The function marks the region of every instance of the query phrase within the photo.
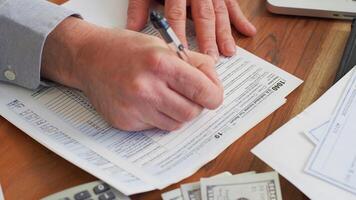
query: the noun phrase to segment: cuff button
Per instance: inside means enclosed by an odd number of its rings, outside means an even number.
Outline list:
[[[4,73],[5,78],[9,80],[10,81],[12,81],[16,79],[16,75],[14,71],[10,70],[6,70]]]

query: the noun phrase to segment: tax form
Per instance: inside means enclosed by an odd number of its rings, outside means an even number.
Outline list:
[[[113,128],[96,112],[87,99],[81,92],[60,85],[48,88],[43,87],[33,91],[5,84],[0,84],[0,109],[1,115],[40,143],[71,162],[106,182],[127,195],[163,188],[192,174],[209,161],[213,159],[237,139],[263,119],[285,103],[285,97],[301,84],[301,80],[271,64],[238,47],[237,54],[230,58],[222,58],[216,68],[225,89],[225,99],[223,105],[214,111],[205,111],[196,119],[179,130],[169,133],[156,129],[144,131],[132,132],[121,131]],[[149,25],[143,32],[155,35],[155,31]],[[188,39],[191,47],[195,47],[194,36],[190,35]]]
[[[356,194],[356,125],[355,121],[356,117],[356,77],[354,73],[336,109],[336,110],[328,124],[328,128],[317,145],[310,158],[306,168],[306,172],[324,180],[330,183],[338,186]]]
[[[144,189],[162,188],[192,174],[203,165],[215,157],[244,133],[284,103],[284,97],[300,84],[300,80],[239,48],[240,53],[231,58],[223,59],[217,67],[218,72],[225,88],[225,100],[222,106],[214,111],[204,111],[199,118],[187,124],[180,130],[169,133],[159,130],[152,130],[130,133],[111,128],[95,111],[84,95],[78,91],[61,86],[40,89],[34,92],[8,85],[2,84],[0,90],[2,111],[2,115],[17,126],[24,126],[24,121],[36,127],[37,132],[50,131],[50,133],[43,133],[48,137],[52,134],[64,134],[75,141],[87,147],[102,157],[125,171],[118,174],[129,172],[130,176],[123,176],[125,181],[128,177],[141,184],[142,188],[123,186],[118,183],[114,184],[106,178],[100,178],[127,194],[131,194]],[[36,140],[40,140],[40,134],[34,134],[32,128],[28,127],[24,132],[32,135]],[[55,152],[63,155],[65,146]],[[52,139],[60,142],[59,136],[55,135]],[[143,182],[131,177],[132,173]],[[45,145],[53,150],[53,144]],[[41,139],[48,143],[48,139]]]

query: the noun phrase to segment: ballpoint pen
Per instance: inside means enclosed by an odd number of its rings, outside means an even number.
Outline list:
[[[151,11],[150,16],[150,20],[153,25],[159,32],[162,37],[168,45],[168,46],[173,47],[176,52],[180,58],[187,62],[189,58],[186,49],[173,30],[170,26],[167,20],[161,15],[157,12],[155,11]]]

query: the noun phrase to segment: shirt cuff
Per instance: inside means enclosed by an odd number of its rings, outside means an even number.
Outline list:
[[[40,84],[40,73],[42,50],[47,37],[59,23],[69,16],[79,16],[78,14],[65,8],[43,0],[0,0],[0,80],[19,85],[31,89],[37,88]]]

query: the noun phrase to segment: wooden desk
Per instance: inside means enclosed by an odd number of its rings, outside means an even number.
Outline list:
[[[203,176],[209,176],[226,170],[235,173],[239,173],[252,170],[259,172],[270,171],[270,167],[254,156],[250,151],[253,147],[286,122],[313,102],[331,86],[336,71],[350,30],[350,23],[346,21],[281,16],[270,14],[266,11],[264,0],[240,0],[242,9],[258,28],[258,34],[253,38],[246,38],[236,34],[236,40],[239,45],[304,80],[304,84],[288,97],[288,103],[279,109],[233,144],[218,157],[206,165],[193,176],[167,188],[163,192],[179,187],[180,184],[199,180]],[[76,185],[94,180],[95,178],[43,147],[4,119],[0,117],[0,180],[7,200],[32,199],[37,199]],[[300,200],[309,199],[281,176],[281,184],[284,200]],[[160,199],[161,190],[133,196],[133,199],[142,199],[149,200]],[[65,0],[55,0],[58,3]]]

